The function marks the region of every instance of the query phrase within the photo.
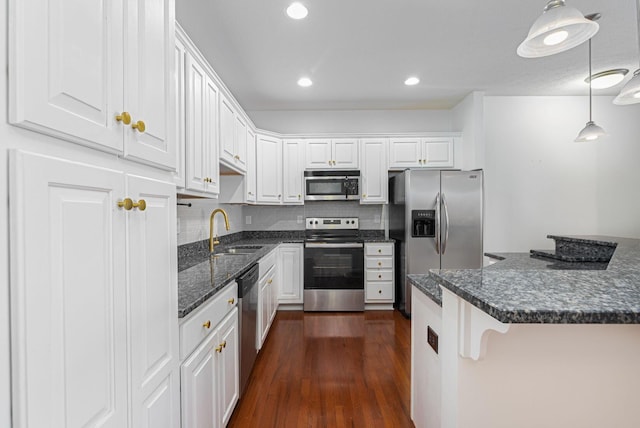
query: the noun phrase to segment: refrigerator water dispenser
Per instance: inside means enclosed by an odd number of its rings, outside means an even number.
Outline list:
[[[431,238],[435,237],[435,210],[412,210],[412,237],[423,238]]]

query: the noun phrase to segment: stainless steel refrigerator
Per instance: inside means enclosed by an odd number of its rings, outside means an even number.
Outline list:
[[[406,274],[426,274],[431,269],[447,269],[482,268],[483,257],[483,171],[460,171],[414,170],[408,169],[389,178],[389,236],[395,240],[396,307],[406,316],[411,315],[411,289],[406,280]]]

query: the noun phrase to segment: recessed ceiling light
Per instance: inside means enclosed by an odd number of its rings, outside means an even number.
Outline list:
[[[310,78],[306,77],[301,77],[297,82],[298,85],[302,87],[308,87],[312,85],[313,83]]]
[[[307,16],[308,12],[307,8],[305,6],[298,2],[293,2],[286,10],[286,12],[289,17],[297,20],[305,18]]]
[[[592,88],[597,89],[603,89],[612,87],[618,84],[622,81],[629,70],[627,69],[613,69],[593,74],[590,78],[588,77],[584,80],[587,85],[591,79]]]
[[[406,79],[404,83],[408,86],[412,86],[417,84],[420,82],[419,78],[413,76]]]

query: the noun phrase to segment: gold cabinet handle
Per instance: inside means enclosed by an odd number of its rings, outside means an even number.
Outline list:
[[[203,327],[207,329],[209,329],[211,326],[211,322],[212,321],[208,320],[204,323],[203,322]]]
[[[379,266],[383,265],[382,264],[379,260],[378,265]]]
[[[232,298],[228,300],[228,303],[232,305],[235,303],[235,298]]]
[[[381,275],[378,275],[378,278],[381,279]]]
[[[381,253],[381,249],[378,249],[378,253]]]
[[[301,194],[298,194],[298,199],[301,199]]]
[[[131,117],[129,113],[125,111],[120,114],[115,116],[116,121],[120,122],[121,120],[124,124],[129,125],[131,122]]]
[[[234,159],[239,160],[240,160],[240,159],[239,155],[235,155],[234,158]]]
[[[427,163],[427,159],[423,159],[423,164],[426,164]]]
[[[128,211],[132,209],[134,205],[133,201],[129,198],[125,198],[124,200],[120,201],[117,202],[118,207],[123,208]]]
[[[367,197],[367,194],[363,194],[362,197],[365,198]]]
[[[272,284],[273,280],[274,279],[270,279],[266,282],[269,284]]]
[[[146,202],[144,199],[140,199],[138,202],[134,202],[133,204],[133,208],[137,208],[141,211],[144,211],[146,208]]]
[[[146,126],[144,122],[140,120],[131,125],[132,128],[137,130],[141,133],[144,133],[146,129]]]
[[[328,164],[331,165],[332,163],[332,161],[330,160],[328,160]]]
[[[215,352],[220,353],[222,352],[222,348],[224,348],[220,345],[215,348]]]
[[[377,291],[380,293],[378,294],[382,294],[382,290]]]
[[[227,342],[225,341],[224,340],[221,344],[222,347],[225,348],[226,348],[226,346]]]

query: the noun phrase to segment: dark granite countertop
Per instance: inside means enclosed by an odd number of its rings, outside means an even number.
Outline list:
[[[605,236],[572,236],[566,237],[550,236],[555,239],[584,243],[591,241],[599,245],[618,244],[609,263],[603,262],[571,262],[533,257],[523,253],[509,253],[487,254],[499,261],[482,269],[468,270],[433,270],[427,275],[412,275],[408,278],[417,288],[440,304],[440,298],[434,290],[435,284],[444,287],[500,321],[508,323],[588,323],[633,324],[640,323],[640,240]]]
[[[207,239],[178,247],[178,317],[183,318],[221,290],[228,284],[243,274],[254,264],[282,243],[303,243],[305,231],[301,231],[246,231],[220,237],[220,244],[215,247],[215,254],[224,253],[229,247],[242,246],[262,246],[259,250],[252,254],[226,256],[210,258]],[[364,231],[362,238],[367,242],[394,242],[384,239],[384,231]]]

